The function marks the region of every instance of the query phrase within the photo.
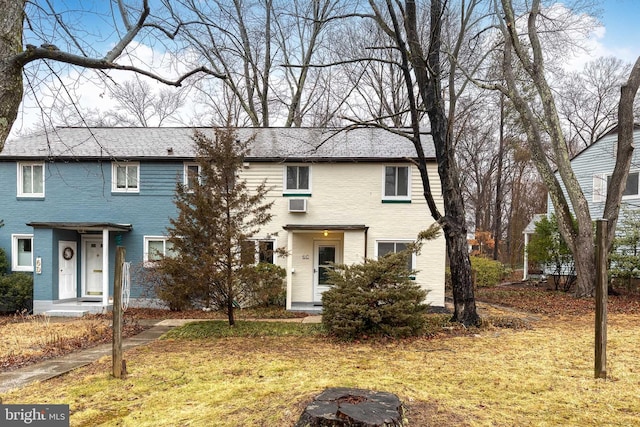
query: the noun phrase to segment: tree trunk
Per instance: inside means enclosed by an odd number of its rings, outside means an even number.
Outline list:
[[[576,283],[575,296],[580,298],[585,297],[589,297],[594,296],[596,275],[595,268],[595,248],[592,232],[587,235],[581,235],[576,238],[576,247],[581,248],[573,252],[573,256],[575,265]]]
[[[453,320],[461,323],[467,326],[477,325],[479,321],[479,317],[477,313],[476,308],[472,278],[470,260],[468,255],[466,233],[461,233],[457,230],[445,229],[445,234],[448,235],[447,242],[447,248],[450,264],[451,278],[453,290],[454,309]]]
[[[22,50],[22,37],[25,0],[0,0],[0,8],[3,12],[0,18],[0,151],[2,151],[6,139],[17,116],[23,93],[22,67],[10,59]]]

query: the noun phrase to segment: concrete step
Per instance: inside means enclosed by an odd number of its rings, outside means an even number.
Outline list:
[[[43,313],[47,316],[54,317],[82,317],[87,314],[89,314],[89,310],[65,310],[59,309],[61,310],[50,310]]]

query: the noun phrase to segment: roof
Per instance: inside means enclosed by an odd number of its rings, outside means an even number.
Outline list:
[[[529,223],[525,228],[523,231],[523,234],[531,234],[535,233],[535,227],[536,223],[540,221],[545,217],[546,217],[546,214],[534,214],[534,215]]]
[[[590,145],[584,148],[574,155],[570,160],[573,161],[584,153],[591,149],[594,146],[607,137],[613,135],[617,135],[618,131],[618,123],[606,131],[596,140]],[[640,129],[640,123],[634,123],[633,130],[634,128],[634,140],[638,139],[638,132]],[[556,169],[553,171],[557,171],[557,167]]]
[[[168,127],[154,128],[106,127],[91,128],[83,127],[65,127],[8,141],[0,155],[0,160],[49,159],[128,159],[136,160],[151,159],[160,160],[191,159],[195,158],[195,145],[192,137],[196,129],[213,136],[213,128]],[[416,152],[410,140],[398,134],[379,128],[358,128],[349,130],[318,128],[236,128],[238,139],[245,141],[255,135],[247,160],[257,161],[282,160],[319,161],[368,161],[415,158]],[[435,159],[435,153],[431,136],[424,134],[423,145],[427,159]]]
[[[36,228],[45,228],[58,229],[75,230],[83,232],[90,231],[99,231],[106,229],[113,231],[131,231],[133,227],[129,224],[104,223],[98,222],[30,222],[25,225]]]

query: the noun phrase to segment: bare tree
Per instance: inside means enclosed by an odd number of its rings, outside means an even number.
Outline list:
[[[151,127],[155,126],[160,127],[167,120],[175,116],[176,112],[185,104],[185,92],[178,90],[162,89],[155,93],[148,82],[138,79],[125,81],[124,83],[114,85],[109,88],[110,96],[118,102],[118,109],[110,112],[111,116],[115,117],[117,122],[134,126]]]
[[[521,19],[516,15],[511,0],[501,0],[501,15],[500,28],[504,37],[504,68],[506,85],[498,84],[494,85],[510,99],[519,115],[526,133],[533,160],[548,189],[550,197],[554,205],[561,233],[574,255],[577,278],[576,296],[587,296],[593,293],[595,280],[593,233],[592,219],[589,210],[587,200],[580,187],[570,163],[570,154],[553,94],[545,73],[545,54],[540,34],[565,28],[566,23],[549,19],[550,13],[544,14],[540,0],[533,0],[529,9],[524,12],[523,17],[526,21],[526,33],[519,34]],[[618,135],[618,158],[605,208],[605,219],[609,219],[609,231],[614,231],[619,206],[631,159],[633,129],[631,125],[630,136]],[[517,69],[522,70],[530,81],[542,106],[542,112],[534,111],[527,99],[516,76]],[[637,89],[636,74],[640,74],[640,70],[635,67],[630,79],[627,92],[629,100],[620,103],[621,111],[625,106],[632,113],[633,100]],[[556,175],[543,144],[548,139],[554,164],[558,171]],[[572,211],[576,219],[576,227],[572,219]]]
[[[402,75],[409,103],[410,129],[408,136],[416,148],[418,160],[417,167],[420,173],[425,197],[432,217],[442,226],[447,243],[447,251],[450,261],[454,304],[454,320],[467,325],[477,324],[479,318],[476,309],[468,250],[465,210],[459,171],[455,161],[452,137],[452,123],[445,107],[442,84],[448,74],[455,73],[455,61],[449,63],[449,67],[445,72],[441,55],[443,47],[444,3],[439,0],[434,0],[430,3],[428,32],[417,31],[425,24],[426,14],[420,15],[415,1],[408,0],[401,4],[389,0],[382,5],[370,0],[376,22],[387,36],[389,47],[399,52],[397,64]],[[444,212],[437,206],[428,176],[425,157],[422,144],[421,117],[423,113],[428,117],[438,165],[438,172],[441,183]],[[473,7],[462,9],[463,16],[459,36],[466,34],[469,14],[473,14]],[[458,95],[458,87],[449,89],[448,93]],[[449,101],[449,108],[455,108],[455,102]],[[449,84],[456,81],[449,79]]]
[[[592,144],[613,127],[617,120],[617,109],[620,95],[619,88],[628,76],[631,70],[631,64],[624,64],[622,60],[614,57],[601,57],[593,61],[587,63],[582,71],[569,73],[562,78],[559,87],[558,107],[561,118],[567,122],[571,154],[574,154]]]
[[[253,127],[270,126],[278,120],[285,126],[301,126],[305,116],[311,112],[321,100],[327,100],[326,94],[332,86],[328,80],[332,75],[323,69],[311,67],[312,62],[321,63],[330,50],[326,39],[333,24],[338,25],[337,19],[342,13],[343,3],[336,0],[293,1],[261,0],[254,2],[246,2],[239,0],[218,0],[207,2],[192,0],[164,1],[171,18],[182,31],[184,43],[197,52],[200,60],[205,62],[218,73],[227,76],[225,82],[200,81],[202,91],[230,94],[234,97],[233,107],[227,112],[237,112],[236,104]],[[219,87],[219,83],[227,86],[223,91]]]
[[[100,70],[129,70],[169,85],[180,86],[185,79],[194,74],[202,72],[222,78],[223,76],[204,67],[199,67],[190,71],[174,80],[167,79],[150,70],[134,65],[128,65],[123,59],[126,49],[140,34],[143,28],[149,28],[150,7],[147,0],[142,0],[137,9],[129,7],[121,0],[117,0],[116,4],[122,29],[122,34],[111,50],[102,56],[92,56],[80,42],[81,38],[74,34],[71,27],[63,19],[61,11],[54,9],[53,2],[29,3],[25,0],[0,0],[0,9],[2,13],[0,20],[0,151],[3,147],[6,139],[17,116],[23,93],[23,71],[28,65],[37,61],[43,61],[47,65],[53,62],[63,63],[85,68]],[[56,23],[50,26],[56,30],[58,34],[47,34],[43,31],[49,26],[37,24],[37,19],[51,18]],[[24,46],[24,30],[25,20],[28,25],[29,33],[39,45],[29,43]],[[66,45],[61,48],[53,44],[56,40],[65,41]]]

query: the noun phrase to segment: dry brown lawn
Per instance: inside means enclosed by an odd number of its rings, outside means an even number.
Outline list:
[[[291,426],[312,397],[327,387],[342,386],[366,388],[396,393],[406,405],[409,426],[640,426],[640,335],[637,330],[640,312],[611,313],[609,321],[608,360],[608,380],[594,379],[593,358],[593,316],[589,314],[554,314],[522,314],[530,323],[531,328],[514,330],[488,326],[462,334],[444,334],[426,339],[341,343],[321,336],[194,339],[166,339],[126,352],[129,375],[122,381],[109,376],[110,359],[106,358],[61,377],[2,395],[3,403],[63,403],[71,405],[71,426]],[[491,307],[483,313],[497,319],[513,315],[513,311]]]

